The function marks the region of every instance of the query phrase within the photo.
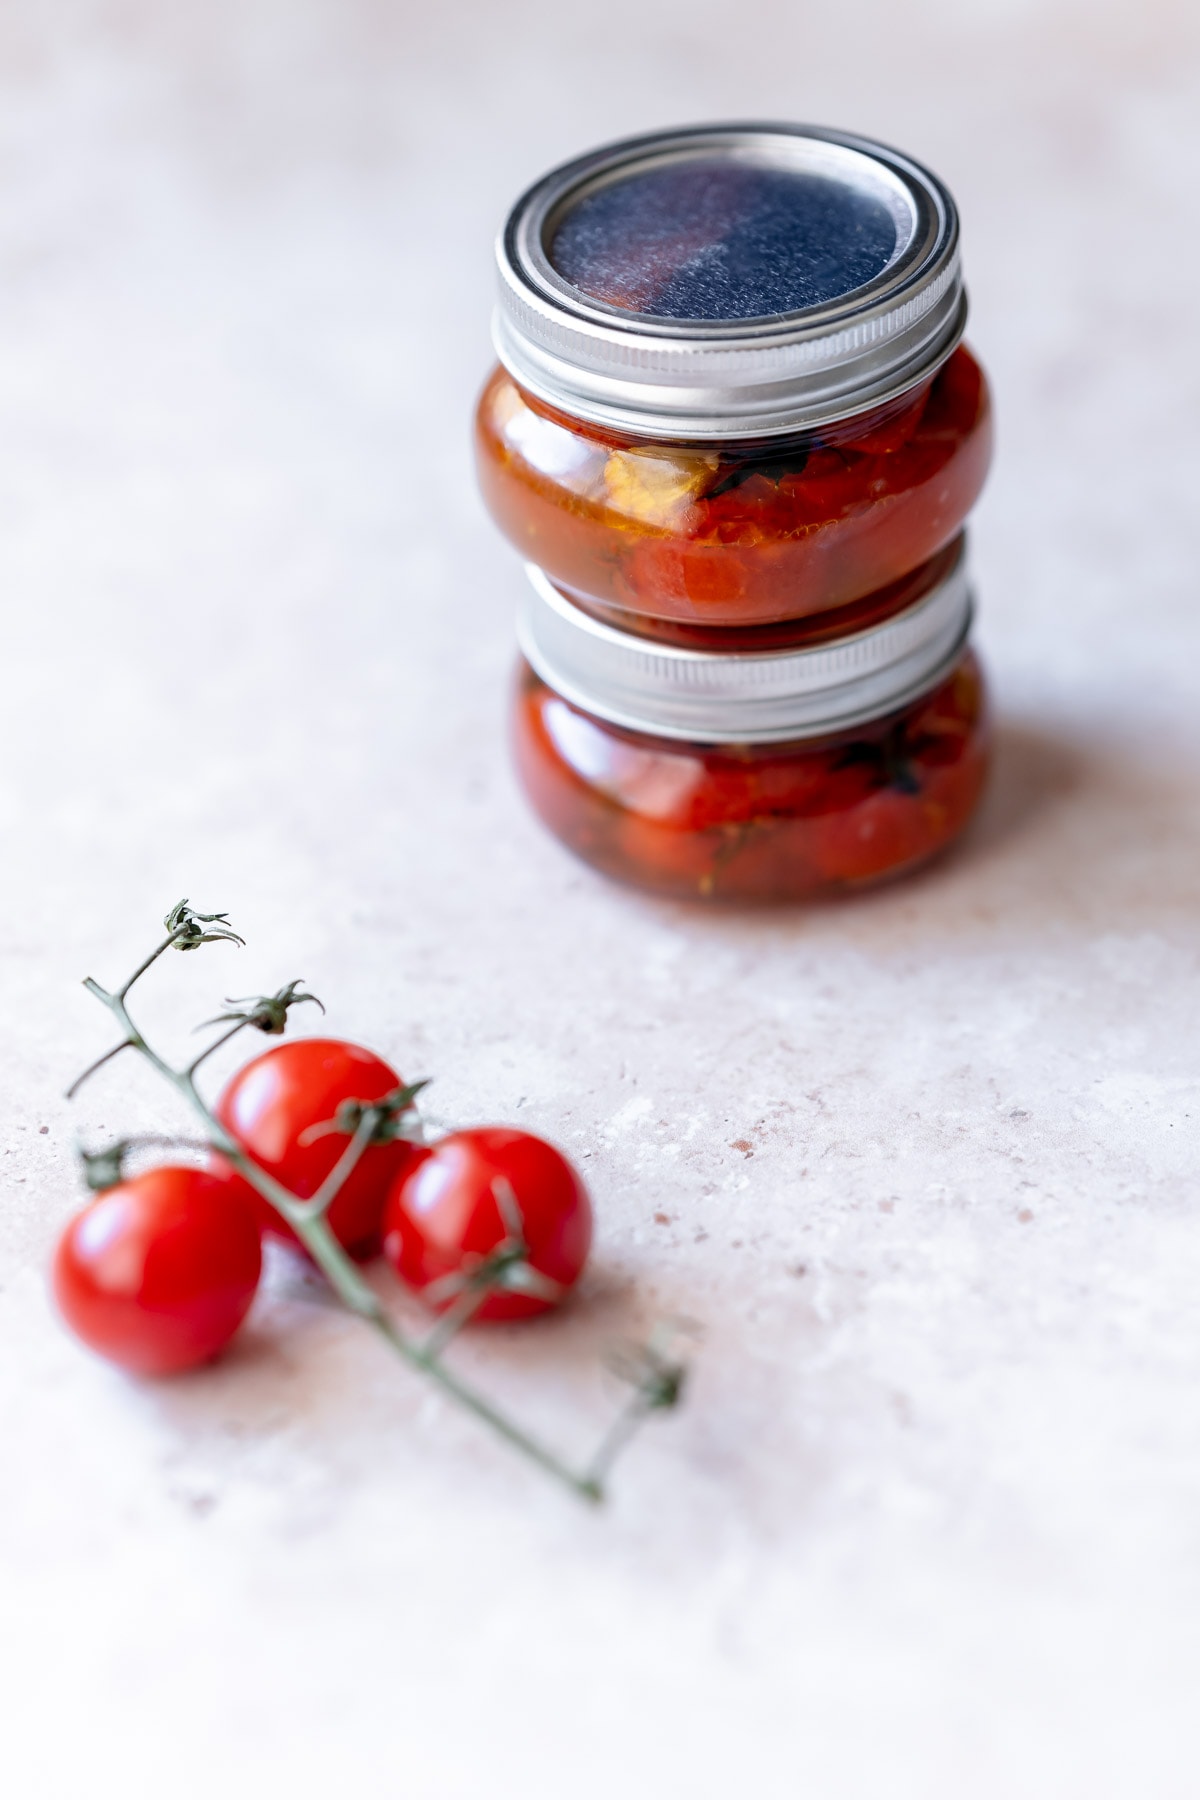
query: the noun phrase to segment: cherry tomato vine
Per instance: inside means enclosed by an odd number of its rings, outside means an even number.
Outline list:
[[[165,952],[221,942],[244,944],[224,913],[200,914],[183,899],[165,916],[165,935],[120,987],[110,991],[89,977],[83,985],[115,1018],[121,1038],[75,1080],[67,1097],[125,1050],[139,1055],[172,1087],[201,1122],[206,1168],[161,1166],[129,1179],[124,1159],[135,1146],[181,1140],[130,1138],[81,1154],[92,1203],[66,1226],[55,1262],[55,1288],[66,1321],[99,1353],[145,1374],[168,1373],[217,1353],[239,1325],[257,1286],[262,1230],[292,1238],[315,1263],[341,1305],[375,1331],[398,1357],[534,1464],[586,1501],[600,1502],[615,1458],[647,1417],[678,1404],[687,1372],[677,1353],[679,1326],[663,1326],[609,1358],[631,1391],[588,1461],[575,1468],[447,1366],[443,1354],[463,1327],[477,1319],[527,1317],[556,1304],[580,1272],[591,1235],[586,1193],[566,1158],[531,1135],[494,1127],[451,1133],[429,1145],[414,1104],[426,1082],[403,1083],[372,1053],[330,1040],[301,1040],[263,1055],[236,1075],[213,1106],[197,1085],[201,1068],[216,1051],[247,1030],[280,1037],[295,1006],[322,1003],[294,980],[273,995],[234,1000],[208,1026],[225,1026],[186,1066],[175,1068],[147,1040],[129,1012],[129,994]],[[440,1316],[422,1339],[403,1331],[353,1260],[378,1246],[367,1228],[373,1218],[395,1270]],[[303,1117],[277,1082],[285,1052],[310,1064],[319,1056],[325,1085],[315,1090],[333,1116]],[[139,1269],[141,1333],[131,1327],[130,1301],[115,1302],[105,1265],[116,1257],[127,1280],[131,1258]],[[273,1107],[274,1157],[255,1136],[266,1106]]]

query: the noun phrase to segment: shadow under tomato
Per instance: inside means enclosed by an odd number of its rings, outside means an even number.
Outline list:
[[[362,1408],[377,1407],[383,1431],[395,1431],[398,1419],[414,1419],[437,1392],[426,1379],[391,1354],[370,1328],[346,1313],[314,1270],[284,1246],[271,1246],[265,1282],[246,1324],[217,1359],[174,1378],[136,1383],[148,1407],[187,1444],[261,1442],[284,1430],[310,1445],[352,1441],[362,1425]],[[606,1418],[606,1353],[622,1342],[647,1335],[659,1317],[653,1297],[637,1279],[600,1252],[558,1310],[535,1319],[467,1327],[445,1352],[446,1365],[519,1419],[559,1409],[567,1419],[577,1407],[596,1429]],[[398,1283],[381,1257],[363,1271],[406,1336],[416,1345],[434,1328],[435,1316]]]

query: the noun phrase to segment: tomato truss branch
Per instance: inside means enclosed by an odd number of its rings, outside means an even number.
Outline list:
[[[586,1501],[600,1502],[615,1458],[649,1413],[677,1404],[684,1379],[682,1366],[667,1363],[655,1341],[635,1348],[613,1367],[635,1387],[632,1398],[620,1411],[582,1472],[572,1467],[445,1366],[440,1355],[494,1289],[534,1291],[542,1278],[528,1266],[519,1210],[510,1189],[496,1194],[506,1232],[503,1242],[462,1279],[458,1297],[423,1342],[413,1342],[400,1329],[329,1228],[327,1210],[372,1142],[404,1134],[403,1119],[423,1081],[373,1103],[355,1103],[354,1115],[328,1126],[349,1136],[346,1148],[315,1195],[307,1199],[295,1195],[254,1162],[215,1116],[196,1085],[197,1072],[209,1056],[249,1026],[276,1035],[284,1030],[289,1006],[316,998],[297,991],[297,981],[273,996],[226,1003],[244,1009],[209,1022],[232,1024],[183,1069],[174,1068],[150,1045],[133,1020],[127,1002],[133,988],[168,949],[191,950],[216,940],[243,944],[224,914],[196,914],[185,899],[163,921],[168,934],[120,987],[111,993],[89,976],[83,986],[111,1012],[123,1037],[82,1073],[67,1092],[69,1098],[99,1069],[126,1049],[135,1051],[171,1085],[202,1122],[208,1143],[286,1220],[329,1282],[340,1303],[374,1329],[403,1360],[520,1453]]]

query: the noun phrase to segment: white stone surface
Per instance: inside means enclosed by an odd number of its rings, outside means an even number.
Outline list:
[[[0,557],[4,605],[3,1201],[0,1231],[0,1785],[11,1798],[344,1794],[446,1800],[755,1795],[763,1800],[1174,1800],[1196,1794],[1200,1489],[1198,789],[1200,24],[1185,4],[995,0],[717,5],[713,0],[421,7],[377,0],[209,0],[204,6],[11,1],[0,13]],[[998,390],[999,459],[974,538],[999,721],[999,775],[985,817],[960,856],[907,887],[820,911],[715,917],[618,892],[572,863],[524,812],[502,749],[511,613],[522,576],[472,492],[466,420],[487,360],[491,234],[512,194],[554,160],[624,130],[715,115],[813,116],[897,140],[939,168],[963,204],[976,342]],[[71,1140],[170,1118],[150,1080],[118,1065],[72,1111],[59,1095],[107,1033],[77,978],[119,976],[179,895],[230,909],[250,948],[173,959],[145,1010],[174,1043],[221,998],[302,974],[330,1003],[329,1025],[437,1078],[433,1106],[448,1120],[523,1119],[585,1160],[600,1216],[596,1263],[578,1307],[556,1324],[463,1347],[464,1364],[549,1433],[582,1447],[612,1398],[595,1369],[604,1343],[669,1311],[705,1327],[689,1405],[630,1453],[608,1511],[587,1515],[430,1397],[352,1324],[275,1284],[236,1355],[194,1380],[137,1387],[86,1357],[54,1324],[43,1283],[49,1246],[77,1198]]]

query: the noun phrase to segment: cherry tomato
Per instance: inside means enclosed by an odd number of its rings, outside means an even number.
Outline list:
[[[104,1358],[141,1375],[167,1375],[212,1359],[232,1338],[251,1304],[261,1272],[261,1234],[241,1181],[197,1168],[164,1166],[118,1184],[101,1194],[65,1227],[53,1266],[53,1287],[60,1312],[74,1333]]]
[[[505,1188],[497,1197],[496,1184],[508,1183],[530,1267],[565,1291],[577,1280],[586,1260],[592,1236],[592,1215],[586,1188],[567,1160],[547,1142],[522,1131],[494,1126],[458,1131],[435,1143],[419,1166],[393,1184],[384,1216],[384,1251],[400,1277],[441,1311],[454,1301],[468,1275],[511,1234],[505,1215]],[[511,1320],[532,1317],[558,1303],[552,1296],[501,1290],[490,1293],[473,1317],[480,1320]]]
[[[214,1109],[217,1117],[248,1154],[295,1196],[312,1198],[345,1150],[350,1139],[342,1132],[307,1135],[333,1119],[343,1101],[377,1101],[404,1085],[397,1073],[374,1053],[345,1042],[313,1038],[297,1040],[274,1047],[242,1068],[225,1087]],[[377,1251],[384,1204],[390,1184],[425,1153],[402,1138],[369,1146],[331,1204],[325,1217],[334,1235],[347,1250],[361,1257]],[[255,1194],[255,1206],[264,1232],[295,1243],[295,1234],[273,1207]]]

